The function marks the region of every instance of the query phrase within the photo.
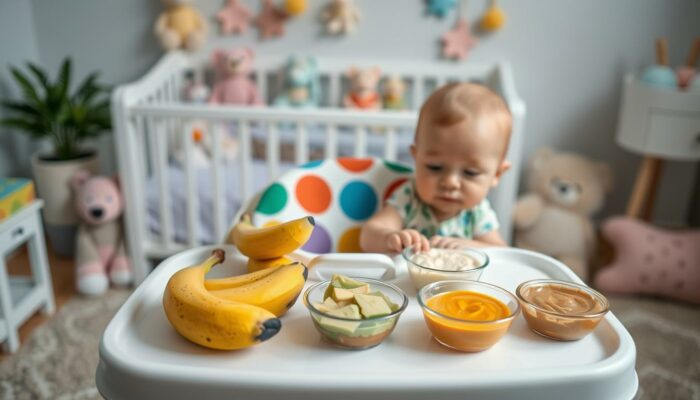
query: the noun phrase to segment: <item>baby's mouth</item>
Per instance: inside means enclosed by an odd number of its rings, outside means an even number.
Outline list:
[[[449,203],[459,203],[461,200],[459,198],[446,196],[440,196],[439,195],[438,200]]]

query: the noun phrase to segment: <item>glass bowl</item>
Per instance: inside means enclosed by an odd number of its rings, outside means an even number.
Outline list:
[[[498,342],[506,333],[520,309],[518,299],[508,291],[499,287],[485,282],[453,280],[430,283],[423,287],[418,294],[418,300],[423,312],[425,321],[434,338],[443,345],[452,349],[465,352],[478,352],[488,349]],[[507,307],[505,315],[486,320],[481,320],[474,318],[462,318],[447,314],[433,308],[430,300],[437,296],[456,291],[468,291],[494,298]],[[471,307],[484,308],[482,304],[469,304],[465,308]]]
[[[315,327],[325,340],[338,347],[358,350],[371,348],[380,344],[393,330],[400,316],[408,304],[408,298],[402,290],[395,286],[375,279],[352,277],[352,279],[369,284],[372,291],[378,291],[399,307],[387,315],[361,319],[351,319],[330,315],[318,309],[315,304],[325,301],[323,296],[330,283],[330,280],[317,283],[311,286],[305,291],[303,299],[305,305],[309,311]]]
[[[465,248],[456,250],[444,249],[436,249],[434,250],[449,252],[461,252],[472,258],[476,263],[476,267],[459,270],[453,270],[439,269],[435,267],[424,265],[414,260],[415,253],[412,247],[408,247],[402,253],[403,257],[406,261],[411,279],[417,291],[428,284],[439,281],[452,280],[471,280],[478,281],[490,261],[488,255],[483,251],[472,248]]]
[[[575,283],[555,280],[539,279],[524,282],[517,287],[516,294],[522,306],[524,317],[530,328],[534,332],[551,339],[563,341],[579,340],[594,330],[609,310],[609,302],[602,294],[587,286]]]

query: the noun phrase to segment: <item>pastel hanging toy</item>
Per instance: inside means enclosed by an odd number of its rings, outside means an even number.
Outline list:
[[[193,51],[201,47],[205,42],[208,30],[206,21],[198,11],[184,0],[163,0],[163,3],[167,5],[167,9],[160,14],[155,24],[154,31],[164,49],[171,50],[182,48]]]
[[[228,0],[226,5],[216,14],[216,18],[219,22],[222,35],[223,34],[240,34],[247,31],[251,17],[251,12],[244,6],[240,2],[240,0]]]
[[[307,0],[285,0],[285,9],[286,13],[290,16],[296,16],[306,11],[307,7]]]
[[[321,16],[322,22],[324,23],[326,32],[333,35],[348,34],[355,30],[356,27],[360,20],[360,14],[357,8],[351,0],[332,0],[324,9]]]
[[[428,4],[427,13],[430,15],[434,15],[440,18],[444,18],[457,4],[457,0],[428,0]]]
[[[678,83],[675,72],[668,65],[667,41],[663,37],[656,40],[656,65],[651,66],[646,68],[643,73],[641,79],[642,82],[650,86],[677,89]]]
[[[699,57],[700,59],[700,38],[696,38],[693,43],[685,65],[679,67],[676,72],[677,76],[678,84],[681,89],[686,89],[689,85],[693,79],[696,74],[696,67]]]
[[[484,31],[489,32],[494,32],[501,29],[504,26],[506,19],[505,13],[503,11],[498,5],[496,0],[491,0],[489,8],[486,11],[481,18],[480,24],[480,28]]]
[[[287,13],[279,9],[273,4],[272,0],[263,0],[262,10],[255,19],[254,23],[259,29],[261,39],[267,39],[282,36],[284,33],[284,24],[288,18]]]

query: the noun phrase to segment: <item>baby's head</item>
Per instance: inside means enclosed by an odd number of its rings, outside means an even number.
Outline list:
[[[433,93],[422,106],[411,151],[416,163],[416,189],[421,200],[432,208],[436,216],[442,220],[453,216],[463,209],[472,208],[485,198],[490,188],[496,186],[501,176],[511,166],[505,159],[511,132],[511,115],[503,99],[485,86],[469,83],[448,84]]]

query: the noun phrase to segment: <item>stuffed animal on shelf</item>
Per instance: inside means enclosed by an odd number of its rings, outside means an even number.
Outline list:
[[[635,293],[658,295],[674,299],[700,304],[700,240],[700,230],[668,230],[659,228],[628,217],[614,217],[603,223],[602,235],[612,244],[615,254],[614,261],[599,272],[595,278],[595,286],[605,292],[628,294]]]
[[[359,22],[360,18],[360,14],[357,8],[351,0],[331,0],[331,1],[322,12],[321,18],[324,24],[327,33],[334,35],[351,33]]]
[[[282,107],[309,108],[318,107],[320,103],[320,86],[317,63],[316,59],[312,57],[290,57],[282,72],[283,89],[274,101],[274,105]]]
[[[385,109],[394,110],[403,110],[407,108],[405,100],[405,95],[406,85],[404,81],[400,76],[395,75],[387,78],[384,83],[383,88],[383,105]]]
[[[217,72],[217,77],[208,103],[212,104],[257,105],[262,105],[263,101],[255,83],[250,77],[254,55],[253,51],[248,48],[236,48],[238,49],[227,50],[219,49],[214,52],[212,58],[212,62]]]
[[[559,152],[548,148],[543,148],[536,153],[530,162],[527,180],[527,192],[521,196],[516,204],[514,212],[515,246],[540,252],[555,257],[568,266],[583,279],[587,279],[589,261],[595,249],[594,230],[590,218],[602,207],[605,194],[611,190],[612,182],[612,174],[609,166],[575,154]]]
[[[343,105],[348,108],[352,108],[366,110],[377,110],[382,108],[382,98],[378,90],[378,84],[381,77],[381,70],[377,67],[366,68],[362,69],[353,67],[348,70],[346,74],[350,80],[350,87],[349,91],[345,96],[343,100]]]
[[[206,21],[200,13],[185,0],[161,0],[167,6],[166,10],[161,13],[156,21],[154,29],[155,33],[164,49],[171,50],[182,48],[192,51],[200,48],[206,40],[208,30]]]
[[[123,208],[123,200],[116,180],[101,176],[92,176],[88,170],[78,170],[73,176],[70,183],[73,190],[76,210],[81,220],[78,229],[76,240],[76,287],[78,292],[85,295],[100,295],[108,289],[110,280],[113,284],[121,286],[130,284],[132,280],[132,266],[126,254],[121,219]]]

